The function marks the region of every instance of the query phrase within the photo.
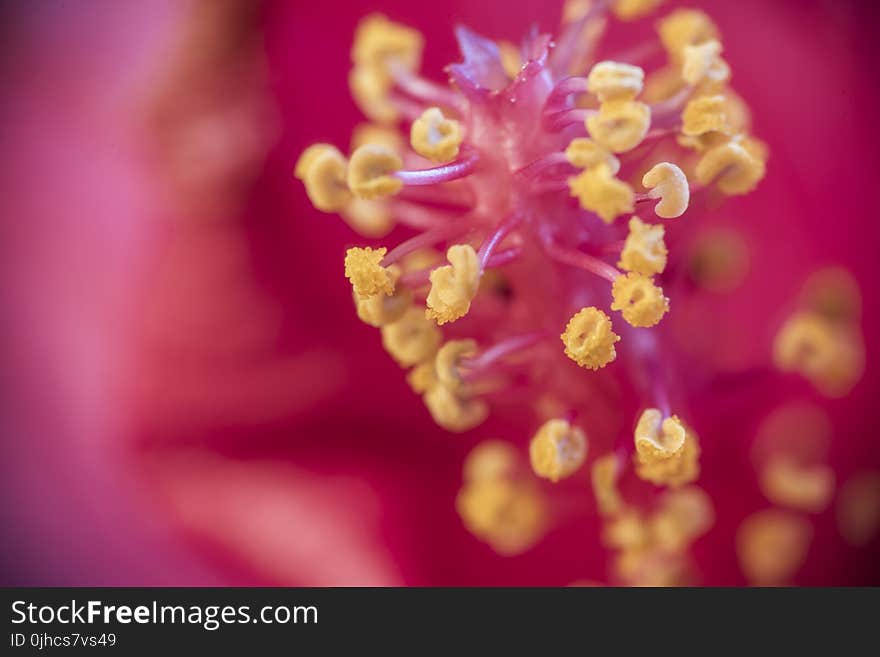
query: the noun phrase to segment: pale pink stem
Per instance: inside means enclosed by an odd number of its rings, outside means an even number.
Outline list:
[[[472,358],[463,359],[461,368],[466,368],[470,374],[485,370],[498,361],[511,354],[531,347],[547,338],[549,333],[543,332],[534,332],[505,339]]]
[[[399,65],[392,65],[392,74],[396,85],[400,91],[428,105],[437,105],[453,109],[460,114],[464,114],[467,108],[460,97],[449,89],[437,84],[407,70]]]
[[[574,94],[587,92],[587,79],[584,77],[573,76],[560,80],[555,86],[545,101],[544,114],[551,114],[557,111],[564,109],[569,97]]]
[[[488,261],[495,249],[500,243],[519,223],[522,218],[518,215],[513,215],[500,223],[496,229],[486,238],[480,247],[477,255],[480,265],[480,274],[484,271]]]
[[[453,237],[463,232],[463,227],[464,221],[457,221],[453,224],[438,226],[405,241],[387,253],[381,264],[386,267],[398,261],[405,256],[420,249],[430,246],[442,241]]]
[[[551,54],[549,64],[552,70],[558,75],[569,73],[574,62],[585,57],[594,44],[584,44],[582,39],[585,26],[605,12],[611,0],[599,0],[591,6],[583,17],[565,26],[557,41],[557,45]]]
[[[550,168],[563,165],[567,165],[571,168],[565,153],[563,152],[554,152],[535,160],[516,171],[515,175],[528,179],[534,179]]]
[[[580,251],[571,250],[560,246],[550,240],[543,246],[550,257],[562,263],[577,267],[585,270],[613,283],[620,274],[616,268],[605,262]]]
[[[413,228],[425,230],[440,225],[448,224],[458,219],[461,215],[456,213],[448,212],[400,200],[393,199],[391,209],[397,222]]]
[[[688,86],[681,90],[671,97],[665,100],[651,105],[651,110],[652,122],[657,122],[657,120],[664,118],[671,114],[677,114],[683,107],[693,92],[693,87]]]
[[[466,177],[473,172],[479,160],[479,154],[471,153],[451,163],[423,170],[402,170],[392,174],[408,186],[417,186],[432,185],[452,181]]]
[[[587,118],[598,111],[590,109],[573,108],[545,116],[544,121],[545,128],[549,131],[554,132],[560,131],[567,127],[579,124],[583,125]]]

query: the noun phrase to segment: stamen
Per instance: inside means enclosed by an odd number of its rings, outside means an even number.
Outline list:
[[[457,221],[453,224],[444,225],[438,226],[405,241],[386,254],[382,262],[384,267],[397,262],[406,255],[421,249],[461,234],[467,217],[463,217],[461,221]]]
[[[400,91],[427,105],[440,105],[454,110],[461,115],[466,112],[466,105],[459,96],[449,89],[425,79],[409,70],[397,62],[392,62],[389,68],[395,84]]]
[[[561,246],[550,240],[543,246],[548,255],[559,262],[583,269],[604,279],[613,283],[621,273],[616,268],[609,264],[580,251],[571,250]]]
[[[478,153],[472,152],[446,165],[420,170],[400,170],[394,173],[394,177],[401,181],[406,186],[424,186],[453,181],[466,177],[472,173],[480,159]]]
[[[487,349],[475,357],[467,358],[462,361],[462,367],[468,370],[468,378],[478,371],[484,370],[509,355],[529,348],[548,338],[549,332],[535,332],[507,338]]]
[[[513,215],[502,222],[496,229],[483,243],[480,247],[477,255],[480,267],[480,275],[485,269],[488,261],[494,250],[503,239],[520,223],[521,219],[520,215]]]
[[[597,114],[597,110],[590,109],[572,108],[544,116],[544,125],[545,129],[551,132],[559,132],[573,125],[584,125],[587,119]]]
[[[573,76],[562,79],[558,82],[548,96],[543,111],[545,115],[552,114],[565,108],[570,96],[574,94],[581,94],[587,92],[587,78],[579,76]]]

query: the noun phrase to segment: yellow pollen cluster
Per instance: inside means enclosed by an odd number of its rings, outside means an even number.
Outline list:
[[[631,150],[640,144],[646,135],[651,123],[651,111],[649,106],[644,103],[627,98],[616,98],[601,103],[597,112],[589,115],[585,122],[587,130],[591,137],[602,146],[615,153],[623,153]]]
[[[682,134],[692,137],[702,136],[714,132],[728,134],[733,130],[728,118],[728,103],[724,95],[700,96],[689,101],[682,112]]]
[[[642,92],[644,78],[644,72],[640,67],[611,61],[605,61],[595,64],[591,69],[587,78],[587,88],[589,92],[597,96],[601,102],[616,100],[632,100]]]
[[[623,270],[649,276],[663,272],[667,263],[667,249],[664,242],[665,228],[661,225],[649,225],[640,220],[636,215],[629,220],[629,232],[624,245],[618,265]]]
[[[582,430],[561,419],[551,419],[541,426],[531,440],[529,448],[530,461],[534,472],[539,476],[547,479],[554,483],[575,473],[583,464],[586,458],[588,447],[586,436]]]
[[[606,223],[612,223],[617,216],[632,212],[634,207],[634,194],[632,189],[629,185],[614,177],[612,169],[605,163],[586,169],[578,175],[568,180],[571,196],[577,197],[582,208],[595,213]]]
[[[649,408],[643,412],[637,424],[634,436],[636,452],[634,456],[638,477],[658,485],[680,486],[694,481],[699,473],[699,445],[695,434],[684,426],[676,416],[664,419],[658,409]]]
[[[769,500],[777,504],[799,510],[816,513],[825,509],[830,502],[834,491],[834,472],[830,467],[822,465],[806,465],[798,463],[793,458],[777,457],[768,462],[762,470],[760,482],[762,491]]]
[[[704,83],[720,86],[730,78],[730,68],[720,55],[723,50],[721,43],[716,40],[711,40],[701,44],[684,47],[683,54],[682,77],[687,84],[695,87]]]
[[[656,325],[669,309],[669,300],[663,294],[662,288],[654,284],[650,277],[635,272],[631,272],[617,277],[612,285],[612,292],[613,300],[610,309],[621,311],[624,318],[629,324],[635,327],[650,327]]]
[[[354,197],[346,206],[339,210],[340,215],[353,230],[366,237],[373,238],[380,238],[386,236],[394,226],[394,219],[386,204],[381,201],[370,201]]]
[[[594,307],[586,307],[581,310],[570,319],[561,337],[562,341],[565,346],[565,354],[579,365],[587,369],[596,370],[605,366],[616,358],[615,344],[620,338],[612,330],[612,325],[609,317],[602,311]]]
[[[620,168],[620,162],[613,154],[589,138],[575,138],[568,145],[565,152],[566,158],[571,165],[578,168],[587,169],[605,164],[612,175],[616,175]]]
[[[836,322],[816,312],[810,311],[798,311],[787,320],[776,335],[773,351],[774,362],[779,369],[786,372],[796,371],[806,378],[823,394],[830,397],[838,397],[846,395],[860,378],[864,368],[864,347],[857,327],[847,322]]]
[[[662,44],[673,60],[680,61],[683,57],[685,47],[699,45],[719,37],[719,32],[713,21],[702,11],[690,9],[678,9],[663,18],[658,24],[658,31]]]
[[[325,212],[337,212],[346,206],[352,198],[347,183],[347,173],[348,163],[343,155],[334,146],[319,143],[308,147],[301,155],[295,166],[295,176],[304,183],[308,197],[316,208]]]
[[[786,584],[804,562],[812,537],[812,528],[809,522],[800,516],[776,509],[769,509],[752,515],[744,521],[737,532],[736,545],[740,566],[750,584],[761,586],[773,586]]]
[[[483,480],[513,477],[517,474],[519,463],[519,454],[516,448],[509,443],[498,440],[486,440],[474,447],[468,455],[464,463],[463,472],[463,478],[465,482],[473,482]]]
[[[423,400],[433,419],[439,426],[456,433],[467,431],[479,425],[488,417],[489,409],[488,404],[483,400],[473,396],[466,388],[455,389],[438,380],[423,396]]]
[[[519,474],[516,468],[518,458],[515,448],[499,441],[489,441],[478,446],[469,454],[464,465],[464,482],[456,500],[456,508],[466,529],[479,539],[487,543],[499,554],[509,556],[523,553],[535,544],[545,532],[546,524],[545,502],[535,484]]]
[[[708,185],[714,181],[721,192],[727,195],[742,195],[751,192],[765,175],[766,167],[766,147],[759,141],[749,137],[737,136],[722,144],[709,149],[705,152],[695,168],[696,179],[702,185]]]
[[[413,367],[407,375],[407,381],[413,391],[417,394],[422,395],[438,383],[434,361],[429,359]]]
[[[448,322],[452,322],[466,315],[479,286],[480,274],[479,260],[472,246],[465,244],[458,244],[450,247],[447,252],[447,259],[450,264],[433,270],[430,275],[431,288],[427,298],[427,316],[441,325]]]
[[[620,464],[618,458],[613,453],[597,458],[592,467],[591,476],[591,482],[594,495],[596,499],[597,508],[601,516],[609,516],[617,513],[623,508],[623,500],[618,490],[617,483],[620,473]]]
[[[470,339],[452,340],[445,343],[439,350],[435,358],[435,368],[438,381],[454,390],[459,390],[463,385],[461,369],[461,360],[476,355],[477,349],[476,341]]]
[[[349,77],[349,84],[354,98],[364,113],[375,121],[391,122],[397,119],[397,110],[388,98],[393,85],[393,67],[397,66],[406,71],[413,72],[419,68],[424,40],[418,31],[390,21],[381,14],[373,14],[362,20],[357,27],[351,55],[354,66]]]
[[[697,487],[690,486],[665,492],[655,510],[649,514],[644,514],[633,508],[624,507],[609,519],[604,528],[603,539],[606,546],[619,552],[614,562],[617,576],[627,584],[643,586],[673,586],[689,583],[689,561],[686,552],[694,542],[708,531],[714,522],[714,511],[708,495]]]
[[[390,175],[403,167],[402,159],[392,150],[382,144],[367,144],[356,149],[350,159],[348,166],[348,185],[352,192],[360,198],[368,200],[393,195],[400,191],[403,185],[402,181]]]
[[[393,272],[380,264],[388,250],[383,247],[376,249],[369,247],[354,247],[347,250],[345,260],[345,275],[350,281],[356,294],[363,298],[379,294],[390,295],[394,293],[395,285],[395,277]]]
[[[626,21],[635,20],[649,14],[661,4],[664,0],[614,0],[611,6],[612,11],[619,20]]]
[[[426,110],[411,126],[410,140],[412,147],[419,155],[436,162],[447,162],[456,158],[463,138],[463,129],[459,122],[445,117],[439,108],[433,107]]]
[[[365,323],[376,328],[398,321],[413,303],[413,294],[408,288],[397,288],[396,283],[400,275],[400,268],[393,265],[386,270],[390,274],[394,291],[389,295],[379,292],[370,296],[362,297],[353,289],[353,297],[358,317]]]
[[[675,218],[681,216],[686,210],[689,204],[690,196],[690,190],[688,180],[679,167],[668,162],[661,162],[650,169],[644,176],[642,180],[643,186],[650,190],[649,197],[654,198],[659,198],[660,202],[655,205],[655,214],[662,218]]]
[[[430,320],[426,319],[423,308],[416,306],[410,306],[403,314],[399,320],[381,327],[382,342],[385,349],[401,366],[406,367],[414,366],[434,356],[441,343],[442,335],[438,328]]]

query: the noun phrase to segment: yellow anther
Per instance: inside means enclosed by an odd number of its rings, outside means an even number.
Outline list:
[[[665,228],[661,225],[652,225],[644,223],[636,215],[629,220],[629,232],[624,245],[618,265],[623,270],[649,276],[663,272],[667,263],[667,250],[664,240]]]
[[[681,216],[687,209],[690,197],[690,190],[688,181],[685,175],[678,166],[667,162],[661,162],[648,171],[642,179],[643,186],[651,190],[648,195],[652,198],[662,199],[655,206],[655,214],[662,218],[675,218]]]
[[[639,477],[658,485],[680,486],[694,481],[699,473],[699,444],[696,434],[683,425],[676,415],[661,421],[660,411],[656,409],[647,409],[640,418],[635,431],[635,440],[636,452],[635,456],[636,472]]]
[[[586,458],[588,447],[586,436],[582,430],[561,419],[551,419],[541,426],[531,440],[529,449],[530,459],[533,471],[539,476],[548,479],[554,483],[575,473],[583,464]]]
[[[514,79],[519,73],[523,66],[522,56],[519,47],[508,41],[499,41],[499,54],[502,66],[505,72],[510,79]]]
[[[698,45],[719,37],[719,31],[711,19],[703,11],[688,9],[678,9],[663,18],[658,24],[659,35],[664,47],[674,60],[680,59],[686,46]]]
[[[627,509],[612,518],[604,527],[602,538],[604,546],[612,549],[631,550],[637,550],[645,548],[650,542],[649,528],[643,516],[637,511],[633,509]]]
[[[394,226],[394,219],[386,203],[379,201],[369,201],[354,197],[348,204],[339,211],[340,215],[351,228],[361,235],[370,238],[378,238],[386,236]]]
[[[684,447],[686,436],[686,429],[676,415],[663,419],[660,409],[648,408],[641,415],[635,429],[635,441],[636,451],[640,458],[646,461],[673,457],[681,452]]]
[[[835,322],[855,322],[859,320],[861,313],[861,295],[858,283],[850,272],[841,267],[826,267],[811,274],[804,286],[801,296],[802,302],[805,307]]]
[[[754,139],[737,137],[719,146],[712,148],[705,152],[695,169],[696,178],[701,185],[709,185],[714,179],[719,190],[726,195],[740,195],[748,193],[753,190],[765,175],[766,151],[764,145]]]
[[[403,167],[402,159],[393,151],[384,146],[376,144],[368,144],[359,148],[352,154],[348,168],[348,184],[353,193],[362,199],[373,199],[396,194],[401,188],[403,184],[401,180],[390,175]]]
[[[407,381],[413,391],[421,396],[437,384],[437,378],[434,361],[430,359],[415,366],[407,375]]]
[[[338,149],[329,144],[323,143],[316,143],[307,147],[302,153],[296,163],[294,171],[295,177],[300,180],[304,180],[309,169],[316,159],[323,154],[330,152],[334,152],[339,153]]]
[[[458,121],[444,117],[442,111],[435,106],[424,111],[420,117],[414,121],[411,127],[410,140],[412,147],[419,155],[436,162],[447,162],[456,158],[463,138],[463,130],[461,125]]]
[[[592,487],[599,513],[604,516],[614,515],[623,508],[623,501],[618,489],[617,484],[620,473],[620,464],[617,457],[613,453],[597,458],[592,467],[591,478]]]
[[[635,327],[650,327],[656,325],[669,309],[669,300],[663,294],[662,288],[654,284],[650,278],[639,273],[631,272],[617,277],[612,286],[613,301],[611,305],[612,310],[621,311],[624,318],[629,324]]]
[[[393,62],[411,71],[416,70],[420,64],[424,40],[423,36],[416,30],[391,21],[381,14],[375,13],[362,19],[356,28],[351,55],[352,61],[358,65],[387,67]]]
[[[398,321],[381,327],[382,341],[384,348],[401,366],[408,367],[416,365],[434,356],[442,339],[442,333],[433,323],[425,317],[423,308],[411,305]]]
[[[347,250],[345,260],[345,275],[350,281],[356,294],[363,298],[379,294],[390,295],[394,293],[396,277],[391,269],[384,267],[380,264],[387,252],[386,248],[382,247],[375,249],[368,247],[363,248],[354,247]]]
[[[398,119],[398,111],[389,98],[389,94],[393,85],[391,78],[379,68],[374,66],[363,65],[354,67],[349,74],[349,89],[357,105],[365,115],[374,121],[381,123],[391,123]]]
[[[644,72],[640,67],[612,61],[602,61],[593,66],[587,78],[587,88],[589,92],[595,94],[601,102],[616,100],[632,100],[642,92],[644,78]]]
[[[611,9],[615,16],[621,20],[626,21],[635,20],[645,16],[655,10],[664,0],[614,0]]]
[[[472,482],[512,478],[518,470],[518,451],[512,444],[497,440],[488,440],[480,443],[467,455],[463,468],[463,477],[465,482]]]
[[[452,340],[445,343],[439,350],[435,358],[435,367],[438,380],[443,384],[454,390],[460,389],[463,384],[461,366],[462,359],[474,356],[477,351],[477,345],[475,341],[470,339]]]
[[[391,296],[380,292],[366,297],[361,296],[353,290],[353,296],[358,316],[364,323],[378,328],[385,325],[398,321],[412,304],[413,296],[412,292],[406,288],[397,288],[396,282],[400,274],[399,267],[392,266],[387,269],[392,278],[392,282],[395,286]]]
[[[683,51],[682,77],[686,83],[692,86],[700,85],[705,82],[711,85],[721,85],[730,78],[730,68],[721,55],[723,49],[721,43],[716,40],[711,40],[698,45],[686,46]]]
[[[864,368],[864,348],[861,337],[856,327],[835,322],[815,312],[805,311],[796,313],[786,321],[777,334],[774,343],[774,362],[781,371],[796,371],[809,380],[822,393],[832,398],[846,395],[860,378]]]
[[[314,144],[306,149],[299,158],[295,167],[295,176],[303,181],[309,199],[316,208],[325,212],[336,212],[346,206],[352,197],[346,181],[348,164],[344,156],[333,146],[326,144]]]
[[[842,536],[850,544],[854,546],[863,546],[868,544],[877,534],[880,529],[880,471],[864,471],[854,475],[844,483],[839,495],[837,506],[837,521]]]
[[[566,158],[571,165],[579,168],[586,169],[598,166],[602,164],[606,165],[612,175],[616,175],[620,168],[620,162],[613,154],[589,138],[575,138],[569,144],[565,152]]]
[[[615,153],[621,153],[631,150],[640,144],[644,138],[650,126],[651,120],[651,111],[649,105],[633,100],[622,99],[603,102],[600,106],[598,112],[590,115],[585,122],[587,130],[592,138],[602,146]]]
[[[717,132],[727,134],[731,132],[731,126],[727,116],[728,103],[725,97],[721,95],[713,95],[709,96],[700,96],[689,101],[682,112],[682,134],[689,136],[700,136],[708,133]]]
[[[435,422],[440,426],[450,431],[458,433],[466,431],[480,425],[488,416],[489,409],[488,404],[483,400],[472,396],[466,391],[453,389],[439,381],[423,395],[423,400]]]
[[[627,184],[615,178],[609,166],[602,164],[584,171],[577,176],[567,179],[571,196],[578,198],[581,207],[586,210],[594,212],[607,223],[612,223],[617,216],[632,212],[634,205],[634,194],[632,188]]]
[[[591,7],[593,0],[565,0],[563,7],[562,18],[562,23],[569,23],[579,20],[584,17]]]
[[[561,336],[562,341],[565,346],[565,354],[579,365],[587,369],[596,370],[605,366],[616,358],[615,343],[621,339],[613,332],[610,318],[602,311],[594,307],[587,307],[582,309],[571,318]]]
[[[406,145],[404,137],[395,127],[371,123],[360,123],[353,131],[350,142],[350,147],[352,151],[357,149],[364,145],[375,144],[381,145],[395,152],[401,152]]]
[[[769,500],[777,504],[808,512],[818,513],[826,508],[834,492],[834,472],[830,467],[822,465],[803,465],[790,458],[780,456],[770,460],[762,470],[760,480],[762,491]]]
[[[523,553],[534,545],[545,532],[547,515],[544,500],[537,488],[528,482],[501,478],[491,478],[465,482],[456,499],[456,508],[464,525],[473,535],[489,544],[499,554],[509,556]]]
[[[787,584],[805,560],[813,532],[810,523],[802,517],[776,509],[769,509],[752,515],[743,522],[737,533],[736,545],[740,566],[750,584],[764,586]]]
[[[447,259],[450,264],[436,269],[430,273],[431,288],[427,298],[427,316],[437,321],[439,325],[457,320],[467,314],[470,304],[478,289],[480,276],[478,256],[472,246],[465,244],[458,244],[450,247],[447,252]]]
[[[659,548],[669,551],[681,551],[686,549],[698,538],[706,533],[714,522],[714,512],[711,500],[703,490],[695,486],[689,486],[684,488],[668,490],[661,499],[659,508],[650,519],[652,539]]]

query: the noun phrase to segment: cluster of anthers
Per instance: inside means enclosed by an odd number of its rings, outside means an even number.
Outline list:
[[[513,466],[516,454],[494,442],[470,458],[458,507],[467,527],[505,554],[524,550],[544,531],[542,495],[525,474],[556,482],[576,474],[588,459],[587,418],[579,416],[578,399],[552,380],[567,367],[565,356],[583,369],[597,371],[616,361],[618,348],[629,360],[646,403],[626,442],[596,457],[592,469],[597,508],[607,520],[605,542],[620,553],[617,577],[632,582],[682,579],[687,547],[712,523],[712,506],[705,494],[691,485],[699,473],[699,441],[693,429],[671,411],[658,357],[663,337],[650,331],[671,309],[662,286],[668,258],[664,222],[678,220],[700,197],[742,195],[752,191],[765,175],[766,147],[749,133],[749,109],[731,87],[718,27],[701,11],[679,8],[655,22],[660,41],[600,62],[595,55],[610,13],[622,20],[640,19],[655,9],[661,0],[568,1],[558,39],[532,29],[520,46],[488,40],[461,26],[455,30],[464,61],[448,66],[449,86],[419,76],[423,36],[378,14],[365,18],[356,30],[349,81],[353,97],[371,121],[356,128],[348,157],[332,144],[314,144],[301,155],[295,171],[316,209],[340,214],[358,233],[381,239],[398,225],[417,233],[393,248],[352,247],[343,263],[359,318],[380,330],[384,349],[409,372],[408,381],[438,424],[456,433],[477,427],[500,397],[526,400],[554,412],[538,420],[529,448],[531,475]],[[818,383],[838,381],[825,354],[847,323],[812,310],[793,319],[777,349],[778,363],[800,369]],[[669,489],[650,512],[625,502],[615,483],[628,468],[640,479]],[[663,63],[648,75],[637,62],[662,57]],[[408,140],[397,128],[408,124]]]

